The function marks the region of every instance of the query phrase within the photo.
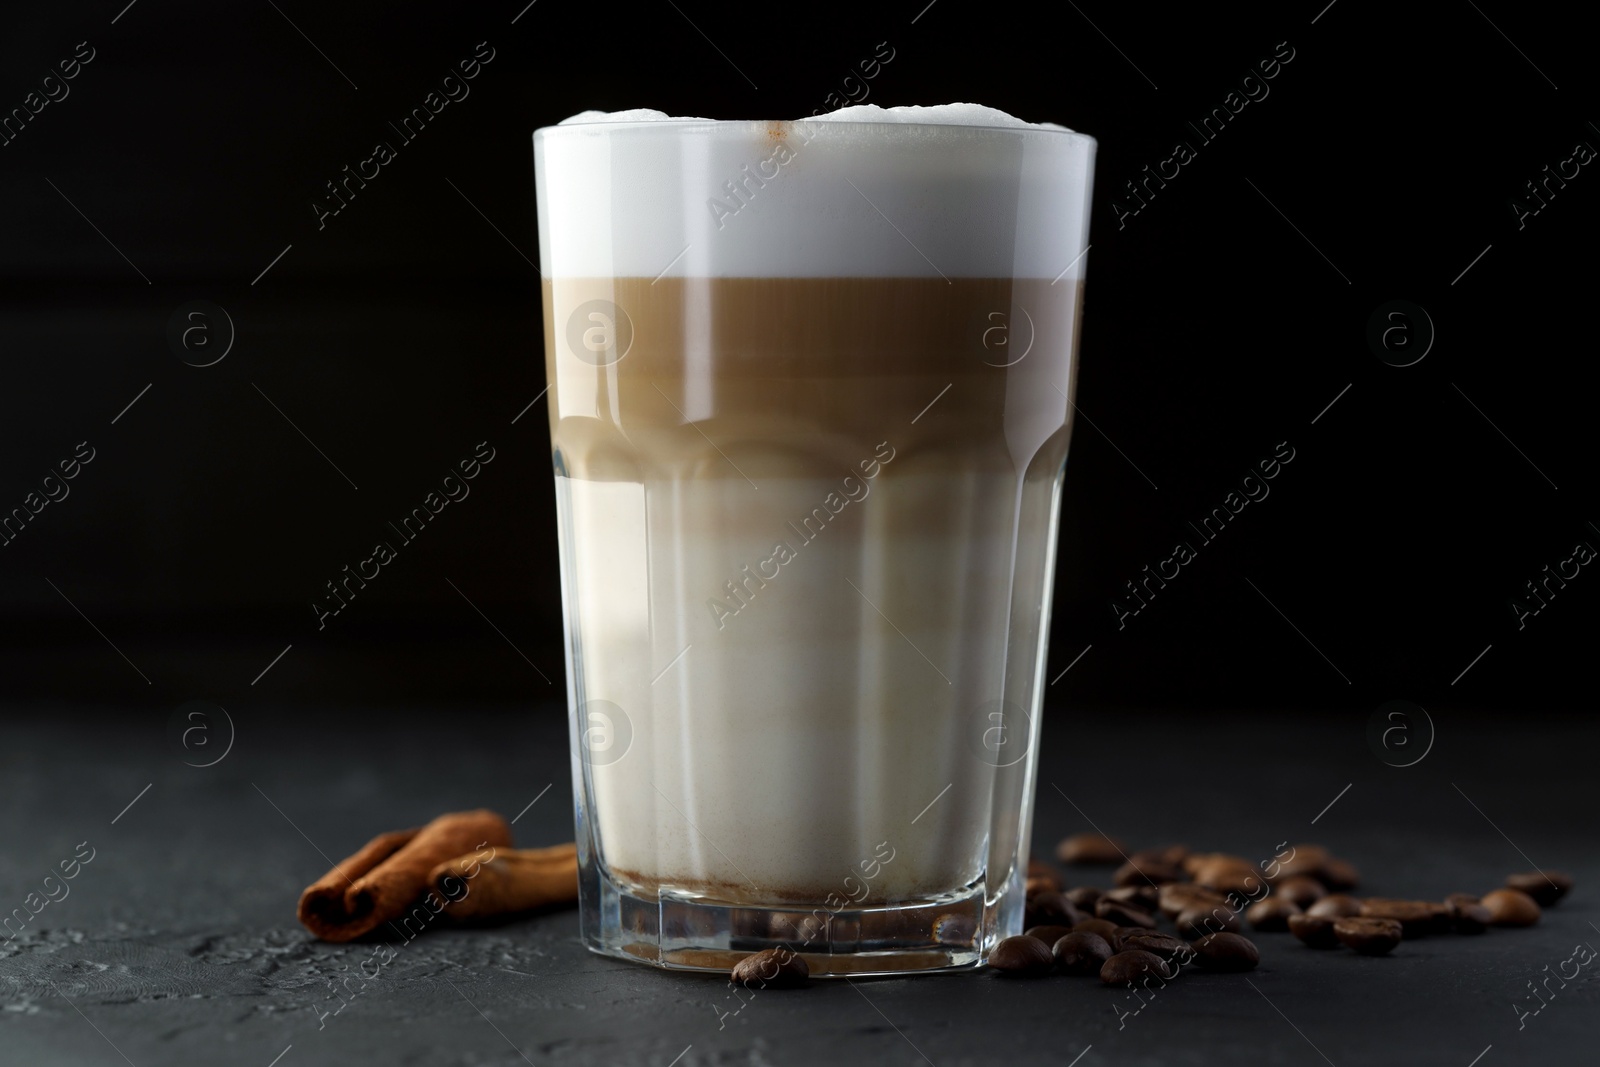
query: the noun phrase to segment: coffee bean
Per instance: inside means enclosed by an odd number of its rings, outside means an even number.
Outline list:
[[[1195,883],[1220,893],[1235,893],[1252,894],[1260,892],[1265,880],[1261,872],[1252,863],[1240,857],[1214,853],[1201,858],[1197,864],[1191,856],[1189,869]]]
[[[1359,916],[1362,912],[1362,901],[1347,895],[1335,894],[1321,898],[1306,909],[1306,914],[1313,916],[1334,919],[1345,917]]]
[[[1451,911],[1452,924],[1455,931],[1462,934],[1479,934],[1484,933],[1493,920],[1493,914],[1490,909],[1479,903],[1458,901],[1447,905]]]
[[[1327,890],[1320,881],[1305,875],[1293,875],[1276,882],[1273,889],[1273,896],[1279,896],[1292,902],[1302,909],[1306,909],[1312,904],[1327,895]]]
[[[1535,871],[1507,876],[1506,887],[1524,892],[1542,907],[1549,907],[1565,896],[1571,889],[1574,883],[1572,876],[1563,872],[1554,870]]]
[[[1492,891],[1482,898],[1481,905],[1490,912],[1490,924],[1498,926],[1530,926],[1538,922],[1541,912],[1539,906],[1531,896],[1517,889],[1506,888]]]
[[[1266,932],[1287,930],[1289,916],[1301,913],[1301,909],[1291,901],[1273,894],[1251,905],[1244,913],[1246,919],[1255,930]]]
[[[991,949],[987,961],[989,966],[1006,976],[1025,977],[1038,977],[1049,973],[1055,962],[1050,946],[1035,938],[1027,936],[1013,936],[1002,940]]]
[[[1153,849],[1145,849],[1129,854],[1126,859],[1143,867],[1147,863],[1157,863],[1176,866],[1182,869],[1184,862],[1189,854],[1188,848],[1182,844]]]
[[[1235,972],[1253,969],[1259,964],[1259,951],[1252,942],[1240,935],[1231,933],[1217,933],[1206,936],[1193,943],[1198,965],[1205,970],[1225,972]]]
[[[746,957],[736,964],[731,973],[731,980],[750,988],[793,988],[805,985],[809,975],[809,968],[805,960],[798,954],[786,948],[771,948]]]
[[[1402,924],[1397,920],[1385,918],[1347,917],[1334,920],[1334,932],[1339,940],[1358,953],[1366,955],[1379,955],[1388,953],[1401,941],[1403,934]]]
[[[1041,882],[1049,884],[1053,889],[1059,892],[1063,887],[1061,876],[1051,865],[1039,860],[1029,860],[1026,872],[1026,879],[1031,882]]]
[[[1025,936],[1033,937],[1048,945],[1053,945],[1057,940],[1071,932],[1071,927],[1066,925],[1042,925],[1028,928],[1024,933]]]
[[[1025,900],[1032,905],[1036,900],[1040,902],[1037,906],[1058,907],[1065,901],[1062,893],[1050,886],[1036,883],[1031,887],[1025,887]]]
[[[1480,897],[1476,895],[1464,893],[1453,893],[1446,896],[1445,903],[1453,907],[1459,904],[1476,904],[1480,903]]]
[[[1332,857],[1323,846],[1302,843],[1291,846],[1291,852],[1286,860],[1278,861],[1274,879],[1279,880],[1298,875],[1315,876],[1324,871]]]
[[[1390,919],[1400,922],[1404,937],[1411,938],[1424,936],[1437,930],[1438,916],[1436,909],[1444,907],[1431,902],[1386,898],[1368,898],[1362,901],[1361,916],[1367,918]]]
[[[1117,952],[1106,960],[1099,972],[1102,983],[1115,986],[1144,981],[1150,978],[1167,979],[1176,974],[1172,966],[1153,953],[1139,950]]]
[[[1024,926],[1030,926],[1051,924],[1072,925],[1067,921],[1075,911],[1059,892],[1047,889],[1042,889],[1028,893],[1025,899],[1024,918]]]
[[[1071,932],[1078,933],[1090,933],[1100,937],[1108,943],[1114,953],[1120,949],[1120,938],[1117,932],[1120,928],[1117,924],[1103,919],[1091,918],[1074,925]]]
[[[1122,886],[1103,892],[1100,899],[1109,899],[1122,903],[1131,904],[1143,911],[1156,911],[1160,897],[1156,888],[1143,884]]]
[[[1216,892],[1188,882],[1177,882],[1162,885],[1159,890],[1157,903],[1160,911],[1170,918],[1175,918],[1185,912],[1202,906],[1207,908],[1228,904],[1225,896]]]
[[[1360,873],[1351,863],[1332,857],[1326,859],[1320,869],[1313,874],[1330,892],[1343,892],[1356,888],[1360,882]]]
[[[1108,943],[1112,944],[1117,951],[1122,951],[1128,947],[1127,942],[1133,936],[1155,933],[1155,929],[1135,926],[1116,926],[1113,938],[1108,938]]]
[[[1091,911],[1102,893],[1101,889],[1085,886],[1068,890],[1064,895],[1065,899],[1074,906],[1082,910]]]
[[[1103,897],[1096,903],[1095,912],[1097,917],[1108,920],[1119,926],[1130,926],[1152,928],[1156,926],[1156,919],[1140,907]]]
[[[1334,930],[1336,919],[1332,917],[1306,913],[1290,916],[1288,920],[1288,930],[1298,939],[1312,948],[1336,948],[1339,942]]]
[[[1143,931],[1124,936],[1122,940],[1122,951],[1135,950],[1147,951],[1169,961],[1178,956],[1187,957],[1192,951],[1187,942],[1171,935],[1153,931]]]
[[[1112,948],[1105,939],[1095,934],[1086,932],[1072,932],[1058,939],[1053,946],[1053,953],[1057,968],[1064,973],[1074,975],[1095,975],[1099,973],[1103,965],[1113,954]]]
[[[941,944],[969,945],[973,940],[976,929],[976,923],[972,918],[953,914],[942,914],[935,920],[932,930],[934,939]]]
[[[1153,885],[1180,882],[1186,877],[1186,872],[1177,865],[1147,858],[1142,862],[1128,862],[1121,865],[1113,875],[1114,884],[1118,886],[1142,886],[1148,888]]]
[[[1124,850],[1122,844],[1116,840],[1097,833],[1079,833],[1063,839],[1057,846],[1056,855],[1061,862],[1075,864],[1112,865],[1124,862]]]
[[[1225,904],[1208,907],[1196,907],[1183,912],[1177,917],[1176,924],[1181,935],[1192,940],[1217,932],[1238,933],[1241,927],[1239,913]]]
[[[766,936],[783,938],[807,945],[821,937],[826,924],[815,915],[804,918],[796,925],[783,917],[774,915],[768,919],[769,931]],[[636,932],[643,934],[642,920],[636,914],[629,920]]]

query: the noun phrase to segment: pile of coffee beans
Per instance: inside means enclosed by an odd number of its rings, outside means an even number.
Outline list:
[[[1190,964],[1215,973],[1253,970],[1261,960],[1256,944],[1239,933],[1245,926],[1262,933],[1285,931],[1313,949],[1347,948],[1361,955],[1385,955],[1406,940],[1435,934],[1482,934],[1490,927],[1529,927],[1573,888],[1573,878],[1559,871],[1535,871],[1510,875],[1503,886],[1479,896],[1456,892],[1440,902],[1350,895],[1361,881],[1357,869],[1315,844],[1299,844],[1258,865],[1236,854],[1194,852],[1181,845],[1128,853],[1121,843],[1097,834],[1078,834],[1061,841],[1055,854],[1062,863],[1115,866],[1111,887],[1066,887],[1056,867],[1034,860],[1026,871],[1025,934],[1004,939],[989,950],[988,966],[1002,976],[1041,977],[1053,974],[1096,976],[1109,987],[1172,979]],[[789,988],[807,984],[806,962],[790,949],[771,948],[741,960],[730,975],[737,983],[764,988]],[[970,943],[975,931],[969,918],[945,914],[934,921],[934,936],[943,943]],[[1159,930],[1161,916],[1172,924],[1177,934]]]
[[[1508,876],[1505,885],[1480,897],[1457,893],[1440,902],[1349,895],[1360,883],[1360,871],[1319,845],[1299,844],[1260,864],[1227,853],[1195,852],[1181,845],[1130,852],[1122,843],[1094,832],[1061,840],[1055,855],[1061,863],[1114,866],[1111,889],[1083,886],[1067,889],[1053,864],[1030,862],[1025,887],[1025,934],[1002,941],[989,954],[989,967],[1004,975],[1035,977],[1050,974],[1099,975],[1108,986],[1175,976],[1188,962],[1211,971],[1245,971],[1259,964],[1259,951],[1240,931],[1288,932],[1310,948],[1346,948],[1363,955],[1383,955],[1412,938],[1443,933],[1481,934],[1491,926],[1529,926],[1572,888],[1573,878],[1558,871],[1536,871]],[[1159,930],[1157,916],[1165,917],[1176,928],[1176,936]]]

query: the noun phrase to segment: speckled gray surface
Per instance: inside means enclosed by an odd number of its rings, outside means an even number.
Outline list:
[[[1366,709],[1341,717],[1051,713],[1046,719],[1036,835],[1039,852],[1089,819],[1138,846],[1178,842],[1266,857],[1281,840],[1319,840],[1361,866],[1371,894],[1429,896],[1486,889],[1532,862],[1573,872],[1579,888],[1534,929],[1412,941],[1382,960],[1304,949],[1286,935],[1261,935],[1262,967],[1247,976],[1184,975],[1133,1014],[1132,994],[1071,978],[1016,983],[981,974],[814,984],[804,991],[735,994],[716,977],[666,973],[593,956],[578,945],[572,911],[484,929],[433,930],[402,947],[376,977],[335,992],[373,948],[314,943],[292,918],[298,890],[378,830],[420,823],[438,812],[485,804],[512,816],[554,784],[515,824],[519,844],[571,839],[565,736],[551,709],[234,709],[236,744],[216,767],[186,767],[159,714],[68,706],[13,708],[0,763],[0,906],[10,913],[85,841],[94,851],[61,900],[46,903],[14,940],[0,939],[0,1064],[37,1065],[502,1064],[783,1065],[815,1062],[954,1065],[1021,1062],[1148,1065],[1230,1064],[1445,1065],[1591,1062],[1600,1032],[1600,960],[1563,985],[1536,1016],[1527,984],[1557,971],[1578,943],[1600,944],[1592,773],[1596,731],[1577,718],[1517,719],[1508,725],[1436,712],[1438,743],[1421,764],[1400,770],[1380,764],[1365,744]],[[1073,871],[1073,883],[1106,881],[1102,871]]]

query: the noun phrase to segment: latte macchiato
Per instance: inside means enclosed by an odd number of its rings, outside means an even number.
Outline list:
[[[968,964],[1016,923],[1025,855],[1061,475],[1071,420],[1092,140],[1065,131],[1026,126],[996,112],[924,113],[784,124],[590,120],[541,131],[537,139],[546,354],[568,638],[586,935],[593,948],[680,966],[761,935],[834,960],[824,974],[884,969],[865,957],[901,954],[890,970]],[[972,915],[973,943],[944,946],[927,931],[939,910]]]

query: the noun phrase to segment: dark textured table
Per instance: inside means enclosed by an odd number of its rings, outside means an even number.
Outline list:
[[[515,816],[518,844],[545,844],[572,837],[565,729],[553,708],[304,709],[234,712],[235,744],[215,767],[195,768],[161,716],[78,706],[15,706],[0,762],[2,907],[22,908],[60,861],[93,851],[62,899],[46,903],[16,937],[0,941],[0,1064],[85,1065],[533,1064],[778,1065],[816,1062],[955,1065],[976,1063],[1449,1065],[1594,1062],[1600,960],[1562,985],[1535,1016],[1528,983],[1547,980],[1582,943],[1600,945],[1596,808],[1590,787],[1597,732],[1581,719],[1434,715],[1438,738],[1415,767],[1386,767],[1367,746],[1367,710],[1343,716],[1171,715],[1055,709],[1047,714],[1034,841],[1043,854],[1059,836],[1095,825],[1136,845],[1183,843],[1267,858],[1281,841],[1320,841],[1362,868],[1364,893],[1438,898],[1451,891],[1484,891],[1532,864],[1571,871],[1579,887],[1534,928],[1407,941],[1389,958],[1307,950],[1285,934],[1258,935],[1263,964],[1248,976],[1185,974],[1133,1013],[1132,993],[1069,977],[1019,983],[982,973],[814,984],[798,992],[735,993],[717,977],[663,972],[593,956],[578,944],[574,911],[483,929],[432,930],[402,948],[376,979],[334,992],[373,950],[313,942],[292,917],[298,891],[373,834],[479,804]],[[1072,882],[1106,882],[1105,869],[1070,872]]]

